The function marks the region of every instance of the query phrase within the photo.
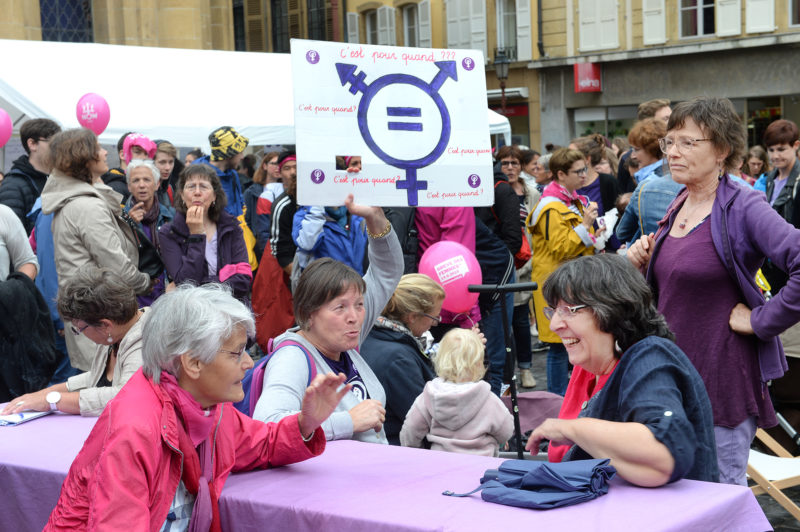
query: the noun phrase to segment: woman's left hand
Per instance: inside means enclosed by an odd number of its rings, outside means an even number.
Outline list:
[[[354,215],[360,216],[365,219],[369,232],[375,235],[380,234],[384,231],[389,223],[381,207],[372,207],[354,203],[354,197],[351,193],[345,201],[345,205],[350,213]]]
[[[571,420],[566,420],[555,418],[548,418],[534,430],[528,440],[525,449],[530,451],[534,454],[538,453],[540,442],[545,439],[556,445],[572,445],[573,441],[566,435]]]
[[[307,437],[324,421],[330,416],[346,393],[351,389],[351,385],[342,386],[347,378],[342,372],[337,375],[330,373],[328,374],[319,374],[306,389],[302,403],[301,410],[298,416],[298,422],[302,436]]]
[[[751,309],[742,303],[738,303],[731,311],[729,319],[729,327],[736,333],[744,335],[750,335],[755,334],[751,324]]]

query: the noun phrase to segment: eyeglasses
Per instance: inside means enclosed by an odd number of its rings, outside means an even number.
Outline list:
[[[235,356],[237,362],[240,362],[242,358],[246,351],[246,345],[245,345],[238,351],[228,351],[230,350],[219,349],[219,352],[224,353]]]
[[[198,189],[201,191],[208,191],[212,190],[212,186],[207,183],[188,183],[184,185],[184,191],[192,191]]]
[[[520,163],[517,161],[501,161],[501,166],[520,166]]]
[[[568,172],[573,172],[577,174],[578,175],[586,174],[588,173],[588,169],[587,167],[583,167],[583,168],[576,170],[571,170]]]
[[[698,142],[707,141],[711,141],[712,139],[703,138],[695,139],[682,137],[677,140],[665,137],[658,140],[659,147],[664,154],[668,154],[669,149],[675,145],[680,153],[684,153],[691,150],[696,147]]]
[[[430,319],[434,322],[434,326],[438,326],[441,322],[441,316],[435,317],[425,313],[422,313],[422,315]]]
[[[584,308],[588,307],[588,305],[575,305],[573,306],[561,306],[554,309],[551,307],[544,307],[543,312],[545,316],[548,320],[552,320],[555,313],[558,313],[559,317],[563,319],[567,319],[573,316],[580,310]]]
[[[69,326],[72,332],[75,336],[78,336],[89,327],[91,326],[90,324],[86,324],[86,325],[78,329],[73,325]]]
[[[270,161],[266,163],[269,165],[279,166],[277,165],[279,164],[275,161]]]

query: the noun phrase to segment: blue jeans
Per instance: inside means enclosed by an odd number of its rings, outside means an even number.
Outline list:
[[[516,351],[516,356],[517,364],[520,369],[530,369],[532,364],[531,338],[529,312],[528,303],[513,307],[513,314],[512,325]]]
[[[481,329],[487,339],[485,348],[489,363],[488,378],[493,393],[500,395],[506,358],[506,347],[503,328],[500,298],[481,319]],[[513,314],[513,293],[508,293],[499,297],[506,297],[506,308],[508,317],[509,327],[511,326]],[[509,346],[512,350],[514,346]]]
[[[569,365],[567,351],[562,343],[551,343],[547,357],[547,364],[546,368],[548,392],[555,393],[564,396],[566,391],[569,379],[568,375]]]

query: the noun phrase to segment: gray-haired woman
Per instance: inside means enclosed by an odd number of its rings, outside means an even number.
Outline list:
[[[246,350],[248,336],[254,336],[253,314],[230,294],[230,289],[214,283],[197,287],[184,285],[158,299],[154,304],[144,328],[143,353],[144,364],[101,415],[71,467],[45,530],[85,529],[90,521],[115,530],[149,530],[174,529],[221,530],[217,501],[230,472],[279,466],[311,458],[325,450],[325,437],[317,429],[350,387],[341,387],[344,376],[319,375],[305,391],[299,414],[267,425],[243,415],[228,403],[243,399],[242,378],[253,363]]]
[[[368,254],[370,266],[363,278],[348,266],[329,258],[318,259],[310,264],[301,276],[294,294],[294,312],[298,327],[289,330],[274,340],[274,345],[279,347],[266,367],[262,394],[253,413],[254,418],[274,422],[300,410],[302,394],[310,378],[310,362],[318,374],[343,373],[354,389],[344,397],[323,427],[327,439],[354,439],[371,442],[388,443],[383,428],[385,417],[385,393],[378,378],[360,354],[358,348],[372,328],[376,319],[392,295],[403,273],[403,254],[397,237],[380,207],[367,207],[354,204],[352,194],[345,203],[349,212],[365,218],[369,240]],[[286,340],[298,343],[302,348],[293,345],[279,346]]]
[[[562,340],[574,369],[558,419],[549,419],[534,430],[525,448],[537,451],[541,439],[551,440],[547,458],[554,461],[609,457],[622,478],[638,485],[654,487],[683,478],[710,481],[718,479],[711,406],[700,376],[686,356],[676,345],[664,319],[655,308],[651,291],[644,279],[623,257],[612,253],[578,258],[565,263],[551,274],[542,290],[548,306],[544,309],[550,320],[550,327]]]
[[[58,296],[57,307],[63,320],[71,322],[71,327],[67,327],[67,334],[83,335],[97,345],[90,370],[70,378],[66,381],[33,393],[23,395],[9,402],[1,414],[11,414],[27,410],[41,411],[58,410],[66,413],[87,416],[99,416],[109,401],[115,397],[129,379],[142,365],[142,341],[143,317],[147,309],[138,309],[135,292],[115,273],[110,270],[90,267],[81,270],[63,284]]]
[[[767,388],[767,381],[781,377],[788,368],[778,335],[800,319],[800,232],[765,202],[763,194],[730,178],[727,171],[745,151],[746,132],[732,103],[725,98],[698,98],[678,104],[670,117],[666,136],[660,140],[674,181],[686,187],[671,204],[657,234],[644,235],[631,246],[627,255],[634,265],[646,270],[646,277],[657,296],[659,311],[664,315],[681,348],[697,368],[707,388],[713,409],[721,482],[746,485],[746,473],[750,444],[758,427],[769,427],[778,424]],[[789,281],[772,300],[766,302],[754,279],[765,258],[789,276]]]

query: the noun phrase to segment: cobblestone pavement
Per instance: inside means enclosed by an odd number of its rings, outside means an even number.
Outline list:
[[[782,507],[771,497],[765,494],[757,497],[759,504],[776,532],[781,531],[785,531],[800,532],[800,523],[787,511]],[[530,391],[547,391],[546,370],[546,358],[547,352],[533,353],[532,366],[532,372],[537,382],[536,388],[520,388],[521,392]],[[800,505],[800,486],[783,491],[797,504]],[[532,338],[534,343],[538,340],[536,336]]]

